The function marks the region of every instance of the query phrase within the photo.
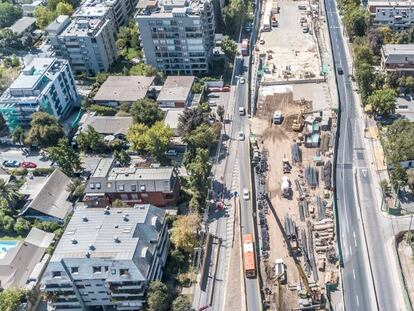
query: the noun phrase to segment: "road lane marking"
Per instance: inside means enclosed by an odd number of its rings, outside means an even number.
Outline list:
[[[352,249],[350,245],[349,248],[351,257],[352,255]]]
[[[357,306],[359,306],[359,298],[357,294],[356,297]]]
[[[353,271],[353,276],[354,280],[356,280],[356,276],[354,268],[352,271]]]
[[[353,233],[355,247],[357,247],[357,244],[355,230]]]

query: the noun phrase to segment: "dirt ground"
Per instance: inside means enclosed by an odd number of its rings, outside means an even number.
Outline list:
[[[403,275],[405,280],[405,284],[411,303],[414,303],[414,274],[413,255],[413,251],[411,247],[403,239],[398,245],[398,254],[402,269]]]
[[[298,204],[299,196],[293,180],[303,177],[303,166],[313,165],[313,159],[317,152],[318,148],[305,148],[302,144],[302,166],[293,166],[291,174],[283,174],[282,165],[282,159],[287,158],[292,165],[291,147],[293,142],[298,139],[299,132],[294,132],[291,128],[293,121],[300,112],[308,112],[313,110],[311,101],[301,100],[294,100],[293,92],[284,92],[265,97],[257,111],[257,117],[252,119],[251,126],[252,131],[259,139],[259,147],[268,152],[268,162],[267,189],[278,218],[283,224],[286,215],[290,215],[298,228],[298,231],[306,227],[306,222],[312,218],[312,214],[303,223],[300,219]],[[281,293],[280,310],[290,310],[290,308],[298,306],[298,292],[287,289],[297,286],[302,283],[299,274],[292,257],[288,255],[287,247],[274,216],[270,212],[267,218],[270,240],[270,263],[282,257],[287,267],[287,285],[274,289],[275,301],[279,301],[279,293]],[[310,211],[316,204],[316,196],[323,197],[323,186],[311,191],[302,181],[301,186],[306,192]],[[292,195],[289,199],[281,196],[281,179],[283,175],[287,175],[292,183]],[[281,110],[284,118],[282,124],[278,125],[272,123],[273,114],[275,110]],[[313,276],[305,268],[305,273],[308,277],[310,282],[314,281]],[[318,273],[320,284],[324,283],[324,274]],[[315,259],[317,263],[318,257],[315,253]]]

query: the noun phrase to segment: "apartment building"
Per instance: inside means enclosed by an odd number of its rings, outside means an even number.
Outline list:
[[[18,77],[2,95],[0,98],[0,111],[3,115],[9,128],[12,130],[19,125],[24,127],[29,125],[33,113],[40,110],[47,112],[60,120],[65,118],[69,113],[73,107],[79,104],[79,98],[71,69],[67,60],[52,58],[33,58],[25,67]]]
[[[162,70],[168,75],[194,75],[206,73],[208,72],[214,45],[214,35],[215,31],[214,12],[212,3],[208,0],[166,0],[161,2],[148,1],[138,5],[138,11],[135,17],[140,31],[140,37],[144,52],[144,56],[146,63],[151,65],[160,70]]]
[[[174,167],[117,167],[114,158],[102,158],[91,175],[85,190],[86,194],[84,199],[87,203],[89,207],[103,207],[109,204],[115,200],[120,200],[129,205],[140,204],[152,204],[159,207],[174,206],[178,201],[180,186],[179,177]]]
[[[392,0],[394,1],[368,1],[368,9],[373,19],[374,24],[381,25],[387,25],[396,30],[401,30],[406,28],[410,26],[414,21],[414,6],[412,2],[408,1]]]
[[[382,56],[381,61],[381,69],[386,72],[396,72],[402,74],[414,74],[414,44],[388,44],[383,46],[381,52]]]
[[[61,57],[69,60],[73,70],[77,73],[86,73],[92,75],[102,71],[107,71],[112,63],[117,59],[117,51],[115,41],[116,28],[114,20],[110,17],[111,15],[109,7],[97,6],[99,7],[83,7],[82,14],[75,18],[71,21],[68,16],[60,16],[46,28],[50,42],[56,57]]]
[[[168,230],[165,219],[165,211],[151,205],[137,205],[129,208],[77,208],[72,217],[48,265],[41,281],[41,288],[48,299],[49,308],[53,310],[83,311],[88,310],[140,310],[144,301],[144,295],[150,281],[161,279],[169,247]]]
[[[127,23],[134,10],[137,0],[86,0],[75,12],[73,15],[74,18],[81,17],[91,17],[91,13],[95,10],[99,10],[103,8],[109,8],[106,12],[108,18],[114,21],[114,23],[117,29]]]

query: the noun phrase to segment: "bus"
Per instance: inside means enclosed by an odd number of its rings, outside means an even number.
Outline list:
[[[243,236],[243,250],[244,266],[245,274],[247,278],[255,278],[256,276],[256,271],[255,258],[254,247],[253,238],[252,234],[246,234],[244,235]]]
[[[241,45],[241,54],[244,56],[248,56],[249,54],[249,43],[248,39],[243,39]]]

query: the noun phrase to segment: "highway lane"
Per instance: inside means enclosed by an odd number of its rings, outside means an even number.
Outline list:
[[[397,296],[392,277],[387,270],[386,253],[381,233],[379,216],[369,171],[365,146],[362,136],[363,132],[357,121],[361,112],[355,105],[354,95],[350,78],[349,65],[346,57],[345,46],[339,22],[339,18],[334,0],[325,0],[326,9],[333,54],[336,68],[343,68],[343,75],[337,74],[337,81],[341,112],[337,155],[336,176],[336,194],[338,210],[340,247],[343,255],[343,284],[345,308],[349,310],[399,310]],[[365,239],[360,212],[360,208],[370,211],[370,217],[364,217],[365,228],[368,244]],[[355,174],[361,174],[362,171],[365,175],[363,183],[356,183]],[[371,275],[370,260],[373,267]],[[366,230],[367,226],[371,230]]]

